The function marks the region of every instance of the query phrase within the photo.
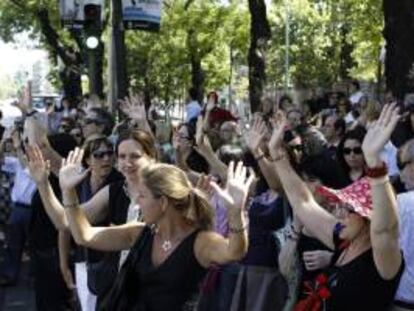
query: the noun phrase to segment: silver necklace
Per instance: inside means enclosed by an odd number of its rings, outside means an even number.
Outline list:
[[[178,237],[179,238],[171,239],[162,239],[159,235],[159,230],[157,227],[155,230],[155,234],[159,236],[162,241],[161,246],[162,250],[166,253],[170,252],[175,244],[179,243],[187,234],[187,233]]]

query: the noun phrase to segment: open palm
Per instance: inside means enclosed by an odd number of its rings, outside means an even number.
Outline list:
[[[273,132],[268,146],[269,147],[269,151],[273,157],[274,152],[277,152],[283,145],[283,139],[286,126],[287,122],[285,114],[280,110],[276,113],[276,118],[272,121],[273,128]]]
[[[27,147],[28,166],[30,174],[33,180],[38,184],[47,182],[49,176],[50,170],[50,163],[44,160],[42,153],[40,149],[37,145]]]
[[[228,168],[228,174],[227,181],[225,189],[219,188],[221,187],[214,182],[211,182],[211,185],[224,204],[228,209],[242,209],[245,205],[250,186],[254,180],[255,176],[252,172],[248,178],[247,175],[247,168],[243,166],[243,162],[239,162],[234,170],[234,162],[231,162]]]
[[[395,103],[394,104],[384,106],[384,107],[378,120],[377,120],[368,126],[368,130],[363,142],[362,148],[364,153],[365,158],[368,164],[373,161],[379,159],[380,152],[382,151],[384,147],[390,139],[391,135],[395,128],[398,122],[399,118],[399,110]]]
[[[266,135],[267,130],[266,125],[262,118],[258,116],[254,120],[251,129],[250,129],[246,138],[246,143],[251,152],[259,151],[258,150],[260,145]]]
[[[69,191],[74,189],[88,174],[88,170],[83,170],[82,166],[83,150],[75,147],[75,150],[71,151],[66,159],[63,159],[61,168],[59,172],[59,181],[62,191]]]
[[[147,118],[145,106],[144,102],[140,96],[136,95],[133,95],[129,97],[124,98],[126,99],[120,101],[122,111],[131,119],[139,121],[144,120]]]

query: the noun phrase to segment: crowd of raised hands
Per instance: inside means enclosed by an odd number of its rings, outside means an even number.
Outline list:
[[[129,199],[140,207],[141,217],[129,223],[111,227],[94,227],[93,212],[88,211],[88,206],[103,204],[108,208],[108,195],[102,195],[85,208],[79,201],[77,190],[82,183],[94,174],[94,166],[85,165],[86,156],[81,144],[64,157],[54,154],[44,129],[36,118],[27,117],[25,126],[27,166],[33,179],[39,187],[45,209],[56,228],[69,230],[77,242],[85,246],[105,251],[117,251],[133,248],[147,225],[157,226],[161,236],[172,232],[169,225],[178,223],[183,233],[201,229],[204,233],[195,243],[195,257],[205,269],[218,264],[225,266],[237,262],[250,268],[251,253],[265,261],[274,255],[277,261],[265,266],[280,271],[284,282],[288,282],[289,300],[283,302],[296,310],[310,310],[303,307],[313,300],[327,305],[326,310],[333,310],[344,301],[362,297],[349,287],[357,285],[348,264],[353,262],[368,286],[375,280],[384,284],[378,287],[372,283],[372,289],[385,297],[381,303],[392,304],[391,296],[395,293],[404,265],[399,243],[399,218],[396,197],[382,155],[400,119],[399,109],[395,104],[385,105],[378,119],[365,124],[363,139],[358,147],[348,147],[344,132],[340,148],[352,150],[342,155],[348,167],[342,167],[337,154],[328,152],[328,143],[324,147],[327,153],[314,155],[306,154],[307,133],[312,130],[325,131],[303,121],[299,126],[289,119],[289,111],[278,110],[271,114],[255,114],[248,126],[232,121],[231,127],[224,126],[225,121],[218,124],[210,122],[210,116],[214,113],[215,103],[209,99],[201,116],[175,127],[167,123],[169,135],[163,135],[161,127],[171,120],[155,120],[149,118],[142,96],[134,95],[119,101],[120,109],[127,120],[115,126],[111,139],[115,144],[116,157],[108,163],[117,167],[124,176]],[[332,162],[350,176],[356,159],[348,159],[349,155],[362,157],[363,169],[360,177],[347,183],[349,188],[362,181],[369,189],[364,200],[371,202],[363,212],[343,195],[340,189],[331,189],[340,202],[333,208],[320,196],[319,187],[331,187],[313,166],[316,162],[315,157],[327,157],[327,164]],[[146,198],[141,194],[158,186],[144,183],[161,171],[168,172],[157,181],[168,184],[168,179],[177,174],[177,188],[157,190],[153,203],[166,198],[154,211],[148,211]],[[150,144],[167,164],[157,163],[157,156],[143,160],[148,155],[143,143],[130,136],[125,141],[135,140],[138,145],[131,147],[119,139],[126,132],[143,131],[149,135]],[[322,297],[305,291],[300,271],[305,275],[308,286],[314,282],[313,272],[323,273],[329,278],[326,285],[330,295]],[[263,238],[264,231],[267,235],[265,240],[278,236],[279,247],[274,247],[273,242],[266,246],[272,255],[255,251],[257,239]],[[51,173],[58,177],[62,196],[58,205],[47,187]],[[284,209],[272,226],[267,225],[261,214],[282,208]],[[206,223],[216,224],[222,222],[223,210],[225,215],[224,226],[228,229],[221,232],[214,232],[215,226],[202,227]],[[377,306],[372,294],[367,296],[362,306]],[[309,248],[304,239],[317,241],[319,247]],[[27,100],[23,98],[18,106],[27,113]],[[177,204],[183,200],[181,191],[193,199]],[[168,250],[174,240],[167,240],[162,246]],[[299,284],[292,285],[292,276],[299,275]],[[253,292],[247,294],[246,302],[256,299]],[[128,165],[139,169],[132,175],[128,169]],[[365,261],[366,251],[371,255],[370,260]],[[232,127],[238,128],[228,135]],[[166,260],[160,255],[159,261]],[[133,160],[134,152],[138,154]]]

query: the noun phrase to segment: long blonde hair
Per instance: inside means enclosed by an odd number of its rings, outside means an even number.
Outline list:
[[[173,165],[158,163],[154,163],[146,166],[141,170],[141,177],[144,184],[151,192],[153,196],[158,198],[163,196],[167,198],[172,207],[179,211],[186,220],[194,224],[201,229],[206,230],[212,230],[214,218],[214,211],[203,192],[193,187],[184,171]]]

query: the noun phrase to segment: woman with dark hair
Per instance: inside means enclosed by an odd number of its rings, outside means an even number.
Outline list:
[[[345,134],[345,135],[339,144],[337,150],[337,158],[339,163],[345,174],[346,180],[348,185],[362,178],[365,174],[364,170],[366,166],[365,161],[363,154],[362,147],[362,143],[366,132],[364,128],[360,127],[355,129]]]
[[[154,141],[151,135],[146,132],[139,130],[132,130],[121,133],[116,146],[117,164],[118,169],[126,180],[112,183],[102,188],[86,202],[80,205],[85,212],[89,221],[95,224],[124,224],[128,222],[137,220],[140,214],[139,206],[133,200],[138,194],[137,188],[139,181],[139,170],[144,166],[157,160],[157,152]],[[69,225],[67,217],[62,209],[62,205],[56,197],[47,180],[47,172],[31,169],[32,178],[36,181],[43,202],[47,212],[55,227],[61,230],[67,230]],[[94,287],[99,300],[104,297],[107,292],[112,285],[117,273],[119,267],[125,260],[129,252],[127,251],[110,254],[104,258],[100,272],[96,273],[97,280],[89,287]],[[76,186],[88,176],[90,170],[83,170],[72,176],[72,180],[67,180]]]
[[[122,175],[114,169],[114,148],[111,142],[106,136],[100,135],[93,135],[86,140],[83,146],[84,152],[83,161],[83,167],[89,169],[89,174],[80,183],[77,187],[77,192],[81,203],[87,202],[102,188],[114,182],[122,180]],[[94,311],[96,303],[96,293],[93,293],[88,287],[88,277],[87,268],[92,266],[95,263],[103,259],[104,254],[79,247],[75,248],[75,268],[76,288],[81,306],[83,311]],[[71,265],[70,255],[71,241],[70,231],[59,231],[59,239],[60,269],[69,289],[75,287],[70,269]]]
[[[209,166],[207,161],[195,150],[196,140],[196,127],[197,119],[193,119],[189,122],[180,124],[175,134],[174,138],[174,146],[176,150],[176,162],[179,167],[185,171],[193,171],[198,173],[202,173],[209,174]]]
[[[367,163],[367,179],[343,192],[324,189],[324,196],[339,207],[341,212],[334,216],[321,207],[314,195],[316,190],[311,184],[304,181],[295,173],[287,158],[283,145],[283,133],[286,122],[283,115],[279,115],[279,120],[273,134],[269,147],[274,163],[274,168],[278,175],[295,214],[306,228],[323,243],[335,252],[332,266],[322,275],[317,277],[308,287],[308,295],[295,306],[295,310],[325,310],[329,311],[356,310],[388,310],[393,300],[404,266],[398,242],[398,220],[395,196],[387,174],[386,167],[379,157],[398,121],[398,110],[392,105],[384,108],[379,119],[370,127],[362,145],[363,153]],[[293,233],[292,238],[297,239],[297,234]]]

